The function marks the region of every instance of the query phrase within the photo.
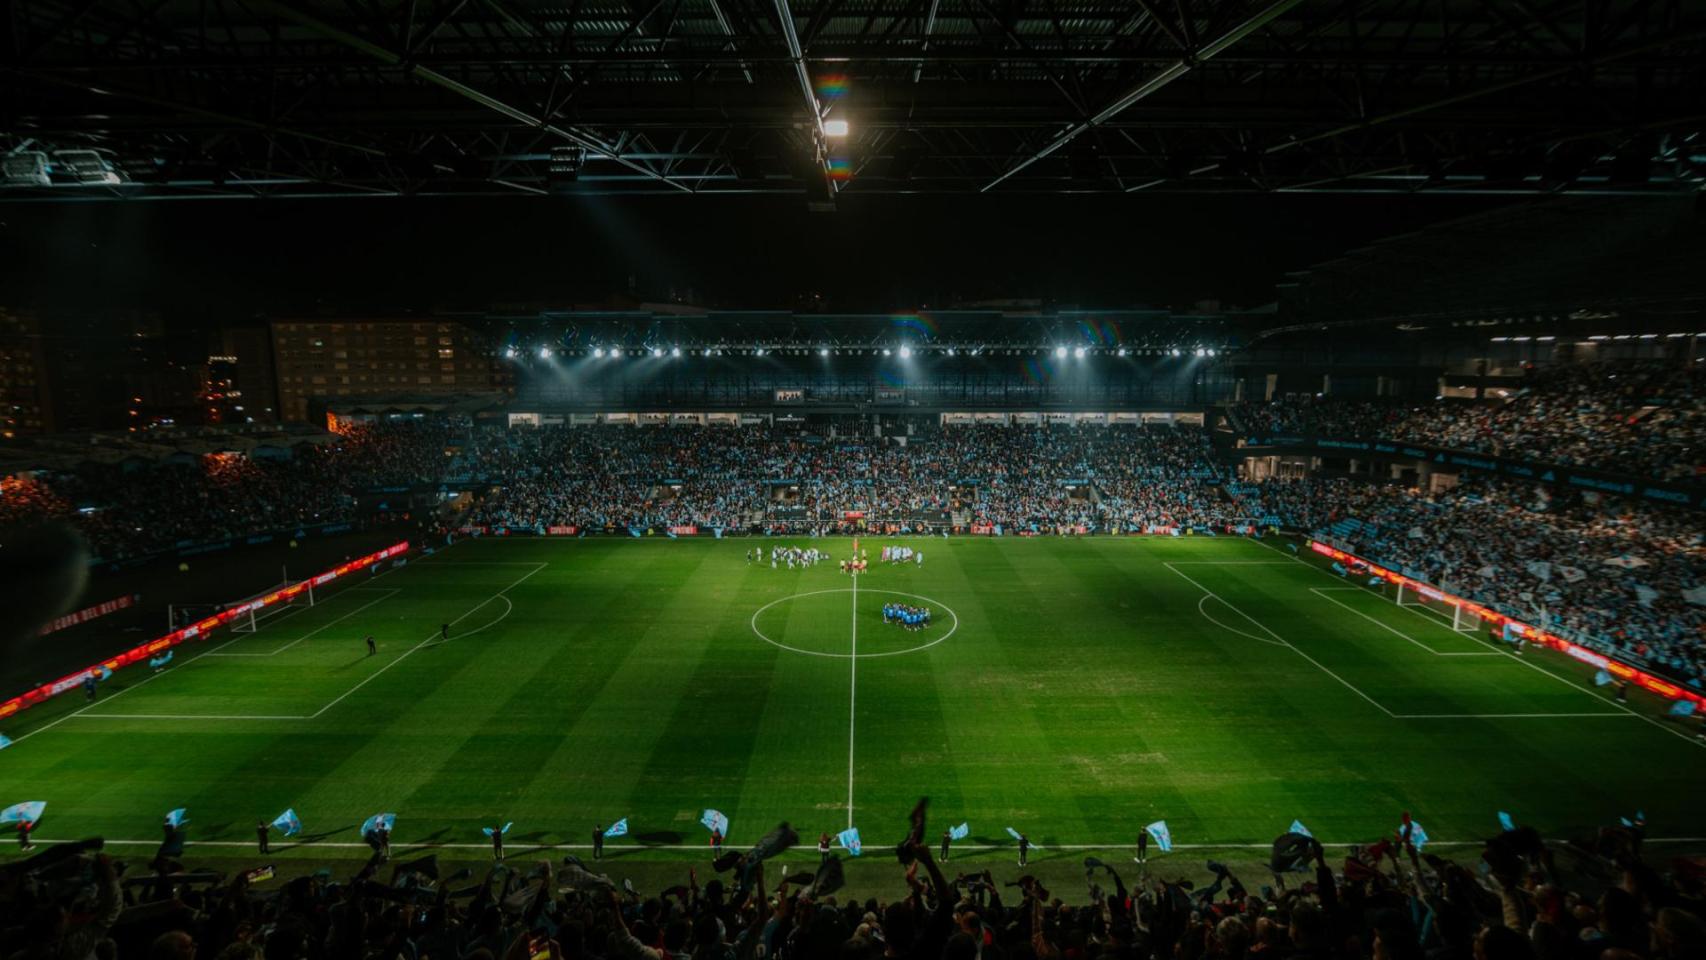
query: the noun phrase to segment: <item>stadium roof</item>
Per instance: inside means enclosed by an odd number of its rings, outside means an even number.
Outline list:
[[[590,193],[787,194],[828,208],[838,194],[1099,192],[1640,193],[1697,189],[1706,178],[1706,10],[1685,0],[1364,0],[1333,4],[1295,0],[630,0],[412,0],[384,5],[308,0],[195,1],[20,0],[13,5],[0,105],[1,200]]]

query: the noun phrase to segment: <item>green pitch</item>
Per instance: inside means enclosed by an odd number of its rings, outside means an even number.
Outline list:
[[[642,862],[700,860],[703,807],[725,811],[735,848],[788,819],[807,840],[857,824],[869,845],[893,844],[916,797],[930,795],[934,830],[968,820],[967,858],[994,859],[1012,825],[1056,855],[1131,844],[1142,824],[1164,818],[1181,846],[1265,845],[1298,817],[1326,843],[1365,841],[1391,830],[1407,808],[1437,841],[1469,841],[1495,832],[1498,809],[1560,837],[1644,808],[1657,838],[1688,834],[1706,781],[1706,746],[1643,697],[1624,709],[1591,685],[1591,669],[1550,653],[1515,657],[1274,548],[1243,539],[967,539],[907,541],[925,554],[923,565],[872,565],[856,586],[831,563],[790,571],[744,560],[754,540],[477,540],[425,557],[263,622],[260,630],[184,647],[165,673],[121,672],[91,706],[76,692],[12,720],[4,731],[18,741],[0,755],[1,802],[48,801],[38,841],[89,836],[152,844],[166,809],[189,808],[193,854],[252,850],[255,823],[293,806],[312,840],[282,857],[362,857],[357,825],[376,811],[397,812],[396,843],[434,843],[480,857],[483,825],[513,820],[512,852],[538,842],[586,847],[593,824],[628,817],[632,833],[608,846]],[[882,604],[898,600],[932,607],[934,624],[916,633],[883,623]],[[785,542],[847,554],[848,540],[798,540]],[[863,539],[873,559],[890,539]]]

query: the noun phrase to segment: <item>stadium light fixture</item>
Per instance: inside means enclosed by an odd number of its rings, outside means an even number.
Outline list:
[[[1063,346],[1057,346],[1054,351],[1054,356],[1057,358],[1065,358],[1067,354],[1067,348]]]
[[[1081,346],[1074,349],[1074,357],[1077,359],[1081,359],[1085,357],[1087,349]]]
[[[903,359],[909,359],[912,354],[910,347],[904,346],[899,348],[899,356]]]
[[[1209,357],[1213,357],[1217,354],[1214,348],[1208,348],[1206,351],[1206,355]]]
[[[552,352],[548,346],[541,346],[539,352],[539,357],[542,359],[550,359]]]
[[[507,359],[515,359],[517,355],[516,349],[512,346],[506,348],[504,355]]]
[[[594,353],[595,358],[599,358],[602,359],[605,355],[605,350],[601,347],[595,348]]]
[[[659,358],[663,356],[664,352],[661,348],[654,347],[651,351],[651,356],[655,358]]]
[[[850,126],[848,121],[844,119],[831,119],[823,121],[823,129],[825,137],[836,138],[844,138],[850,134]]]
[[[830,352],[827,347],[820,347],[818,353],[820,357],[825,357],[829,356]]]
[[[956,355],[955,349],[951,347],[946,349],[946,354],[951,357]]]
[[[681,349],[678,347],[672,347],[670,353],[671,357],[681,357]]]
[[[887,348],[883,348],[882,353],[883,356],[888,356],[892,355],[891,349]]]
[[[1128,353],[1127,349],[1121,346],[1116,352],[1118,357],[1126,357]]]

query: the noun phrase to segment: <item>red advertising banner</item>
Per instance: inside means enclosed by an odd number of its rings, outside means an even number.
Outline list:
[[[698,531],[698,527],[691,525],[680,525],[669,527],[669,532],[678,536],[690,536],[697,535]]]
[[[1429,599],[1455,606],[1487,623],[1517,632],[1530,643],[1555,649],[1577,660],[1629,681],[1651,692],[1670,699],[1684,699],[1706,707],[1706,696],[1617,660],[1468,600],[1448,594],[1429,584],[1410,578],[1318,541],[1310,540],[1309,547],[1313,552],[1347,564],[1357,564],[1366,567],[1366,573],[1390,583],[1404,586]]]
[[[994,525],[990,523],[975,523],[970,526],[970,532],[975,535],[993,535],[994,531]]]
[[[578,527],[573,525],[553,525],[547,527],[547,534],[554,536],[574,536],[579,532]]]
[[[67,690],[76,688],[90,671],[102,667],[115,671],[123,667],[152,657],[183,642],[205,636],[216,629],[250,613],[290,599],[310,589],[371,566],[385,559],[405,553],[409,548],[408,542],[404,541],[363,557],[345,563],[318,575],[224,610],[217,614],[133,648],[118,655],[0,703],[0,719],[11,716]]]
[[[39,634],[44,636],[75,625],[86,622],[134,605],[137,599],[135,595],[126,595],[58,617],[43,627]]]

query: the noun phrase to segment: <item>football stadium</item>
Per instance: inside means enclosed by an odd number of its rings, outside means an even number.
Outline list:
[[[0,960],[556,960],[561,959],[1706,960],[1706,128],[1706,17],[1696,4],[1624,0],[1398,3],[909,0],[148,4],[22,0],[9,9],[0,139]]]

